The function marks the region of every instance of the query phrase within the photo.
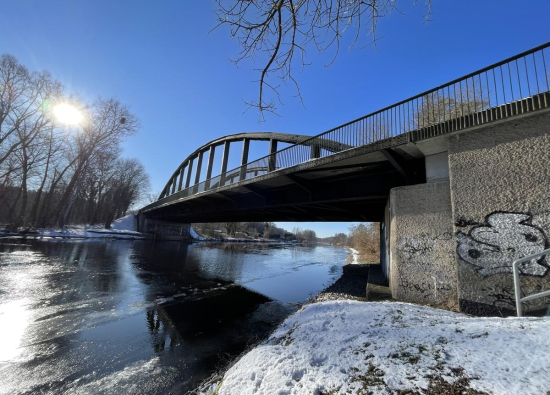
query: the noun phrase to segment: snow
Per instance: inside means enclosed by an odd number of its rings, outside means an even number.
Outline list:
[[[129,239],[140,239],[144,237],[141,233],[136,231],[136,221],[134,215],[128,215],[112,222],[110,230],[103,228],[103,225],[92,225],[88,226],[84,225],[72,225],[66,226],[62,229],[46,228],[37,230],[38,234],[30,234],[25,236],[30,237],[73,238],[106,238]],[[19,234],[15,233],[16,234],[7,234],[10,235],[16,236]]]
[[[105,238],[138,239],[144,238],[140,232],[117,229],[106,229],[94,227],[80,226],[76,225],[74,226],[67,226],[63,229],[57,229],[47,228],[38,230],[38,236],[46,237],[67,238]]]
[[[550,348],[550,320],[546,318],[478,318],[423,306],[394,302],[327,301],[308,305],[287,319],[266,342],[247,353],[225,374],[222,380],[211,385],[208,393],[245,395],[250,394],[391,394],[409,390],[411,394],[422,393],[429,388],[432,393],[441,393],[452,384],[496,394],[546,394],[550,389],[550,359],[548,355]]]
[[[190,229],[190,234],[193,239],[196,240],[202,241],[207,240],[207,238],[203,236],[198,234],[194,229],[192,226]]]
[[[124,217],[114,220],[111,225],[111,230],[133,231],[136,231],[136,221],[135,216],[130,214]]]
[[[359,264],[359,252],[355,249],[350,247],[349,250],[351,251],[352,257],[352,261],[349,263],[352,264]]]

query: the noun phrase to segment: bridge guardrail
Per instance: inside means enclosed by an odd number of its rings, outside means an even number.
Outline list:
[[[526,302],[532,300],[545,297],[550,296],[550,290],[545,291],[534,294],[529,295],[522,298],[521,295],[521,287],[519,273],[519,265],[522,263],[531,261],[544,256],[550,255],[550,249],[547,249],[539,253],[524,257],[513,262],[512,269],[513,267],[514,284],[515,298],[516,302],[517,316],[520,317],[523,315],[522,302]]]
[[[550,56],[550,42],[542,45],[392,105],[337,127],[293,145],[202,182],[177,192],[178,198],[193,195],[255,177],[272,171],[297,165],[312,160],[407,133],[411,133],[414,140],[431,137],[459,130],[470,126],[484,124],[511,116],[549,107],[550,77],[545,58]],[[169,201],[170,195],[158,201]],[[325,149],[332,141],[333,145],[330,150]],[[316,146],[316,140],[324,143]],[[242,174],[238,178],[235,174]]]

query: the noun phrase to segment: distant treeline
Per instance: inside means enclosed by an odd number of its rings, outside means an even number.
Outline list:
[[[307,229],[305,230],[296,227],[290,232],[283,228],[277,227],[273,222],[227,222],[225,223],[207,223],[193,224],[194,228],[202,234],[209,237],[219,237],[223,235],[230,237],[243,237],[288,240],[287,241],[295,240],[301,243],[315,243],[317,239],[315,231]]]
[[[349,227],[349,234],[342,233],[338,233],[333,236],[320,239],[320,241],[334,245],[351,247],[355,249],[359,252],[362,262],[379,262],[380,256],[380,232],[379,223],[360,223]]]
[[[104,223],[107,228],[114,218],[124,215],[132,204],[149,190],[149,178],[139,160],[120,158],[120,142],[136,133],[139,127],[139,122],[126,106],[113,99],[98,99],[90,105],[77,98],[69,96],[62,85],[47,72],[31,72],[11,55],[0,56],[0,223],[9,225],[14,228],[29,227],[62,226],[67,223]],[[83,120],[72,126],[63,125],[55,118],[54,110],[60,103],[69,103],[80,111]]]

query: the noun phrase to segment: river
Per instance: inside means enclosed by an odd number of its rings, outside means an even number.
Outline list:
[[[297,309],[306,300],[339,278],[347,253],[344,249],[321,246],[195,243],[135,241],[40,241],[0,239],[0,394],[97,394],[145,394],[186,393],[252,344],[264,338],[286,317]]]

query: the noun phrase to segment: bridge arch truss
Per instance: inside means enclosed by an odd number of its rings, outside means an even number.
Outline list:
[[[270,132],[255,132],[251,133],[241,133],[229,135],[213,140],[194,151],[181,163],[165,185],[158,199],[159,200],[179,192],[183,197],[232,184],[237,181],[241,181],[276,170],[286,166],[277,155],[278,142],[287,143],[301,147],[303,152],[312,159],[319,158],[325,153],[333,153],[352,148],[350,145],[322,138],[313,138],[309,136]],[[259,159],[249,162],[249,150],[251,141],[269,141],[269,154]],[[237,169],[228,170],[228,162],[231,144],[235,142],[243,142],[240,165]],[[222,148],[222,166],[218,175],[213,176],[215,154],[218,147]],[[204,159],[207,153],[208,157],[205,181],[200,181]]]

